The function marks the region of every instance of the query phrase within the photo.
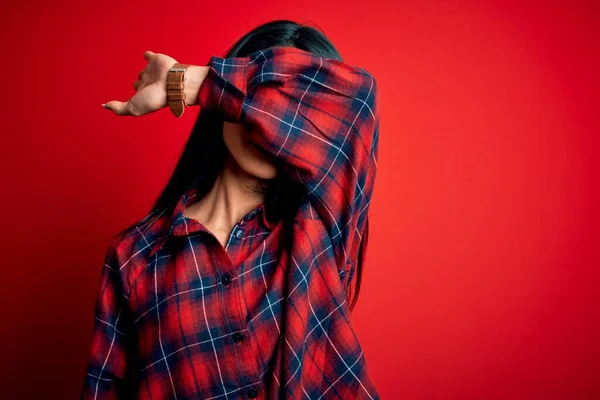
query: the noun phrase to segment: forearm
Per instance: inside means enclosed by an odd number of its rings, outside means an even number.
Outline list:
[[[186,99],[185,101],[188,106],[198,105],[198,96],[201,85],[208,72],[209,68],[208,66],[204,66],[190,65],[185,74],[185,78],[184,91]]]

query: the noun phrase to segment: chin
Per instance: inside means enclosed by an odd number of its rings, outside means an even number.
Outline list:
[[[228,162],[233,163],[235,168],[237,167],[246,173],[260,179],[267,180],[275,178],[277,174],[277,169],[274,163],[264,155],[259,153],[258,151],[250,147],[247,146],[242,148],[240,147],[229,149]]]
[[[266,180],[273,179],[277,175],[277,171],[274,165],[267,164],[256,160],[247,160],[238,161],[238,165],[247,173],[258,178]]]
[[[242,170],[251,175],[261,179],[267,180],[275,178],[277,171],[276,165],[272,156],[261,148],[248,139],[248,133],[243,125],[225,122],[223,129],[223,139],[229,151],[229,155]]]

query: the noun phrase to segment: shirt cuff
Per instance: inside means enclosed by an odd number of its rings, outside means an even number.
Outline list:
[[[198,102],[200,110],[207,109],[215,109],[218,115],[228,122],[237,123],[240,119],[243,103],[246,96],[248,59],[243,57],[226,59],[216,56],[212,56],[207,64],[210,67],[207,75],[201,85],[198,97]]]

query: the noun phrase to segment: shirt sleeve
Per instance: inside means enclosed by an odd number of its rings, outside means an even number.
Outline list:
[[[102,400],[126,398],[125,390],[128,348],[127,341],[130,336],[128,306],[123,294],[119,268],[112,244],[106,253],[97,291],[94,314],[94,324],[91,347],[87,362],[83,384],[80,394],[80,399],[91,399]]]
[[[245,124],[251,141],[273,156],[292,178],[303,184],[313,205],[326,225],[339,265],[345,265],[356,256],[359,240],[354,240],[362,234],[376,176],[379,122],[377,87],[374,77],[365,70],[334,59],[320,57],[296,48],[279,46],[255,52],[247,57],[222,58],[217,56],[210,57],[208,74],[200,89],[198,101],[200,108],[214,109],[225,121]]]

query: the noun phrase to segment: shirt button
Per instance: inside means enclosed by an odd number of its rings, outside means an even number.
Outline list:
[[[230,284],[231,282],[231,276],[227,273],[226,273],[222,275],[221,280],[222,284],[226,286]]]
[[[236,238],[240,239],[240,237],[241,239],[243,235],[243,231],[242,229],[238,229],[235,234]]]
[[[234,342],[238,343],[242,341],[244,339],[244,335],[243,334],[239,332],[235,332],[233,335],[233,338]]]
[[[248,390],[247,394],[249,398],[256,398],[258,395],[258,389],[256,387],[252,387]]]

